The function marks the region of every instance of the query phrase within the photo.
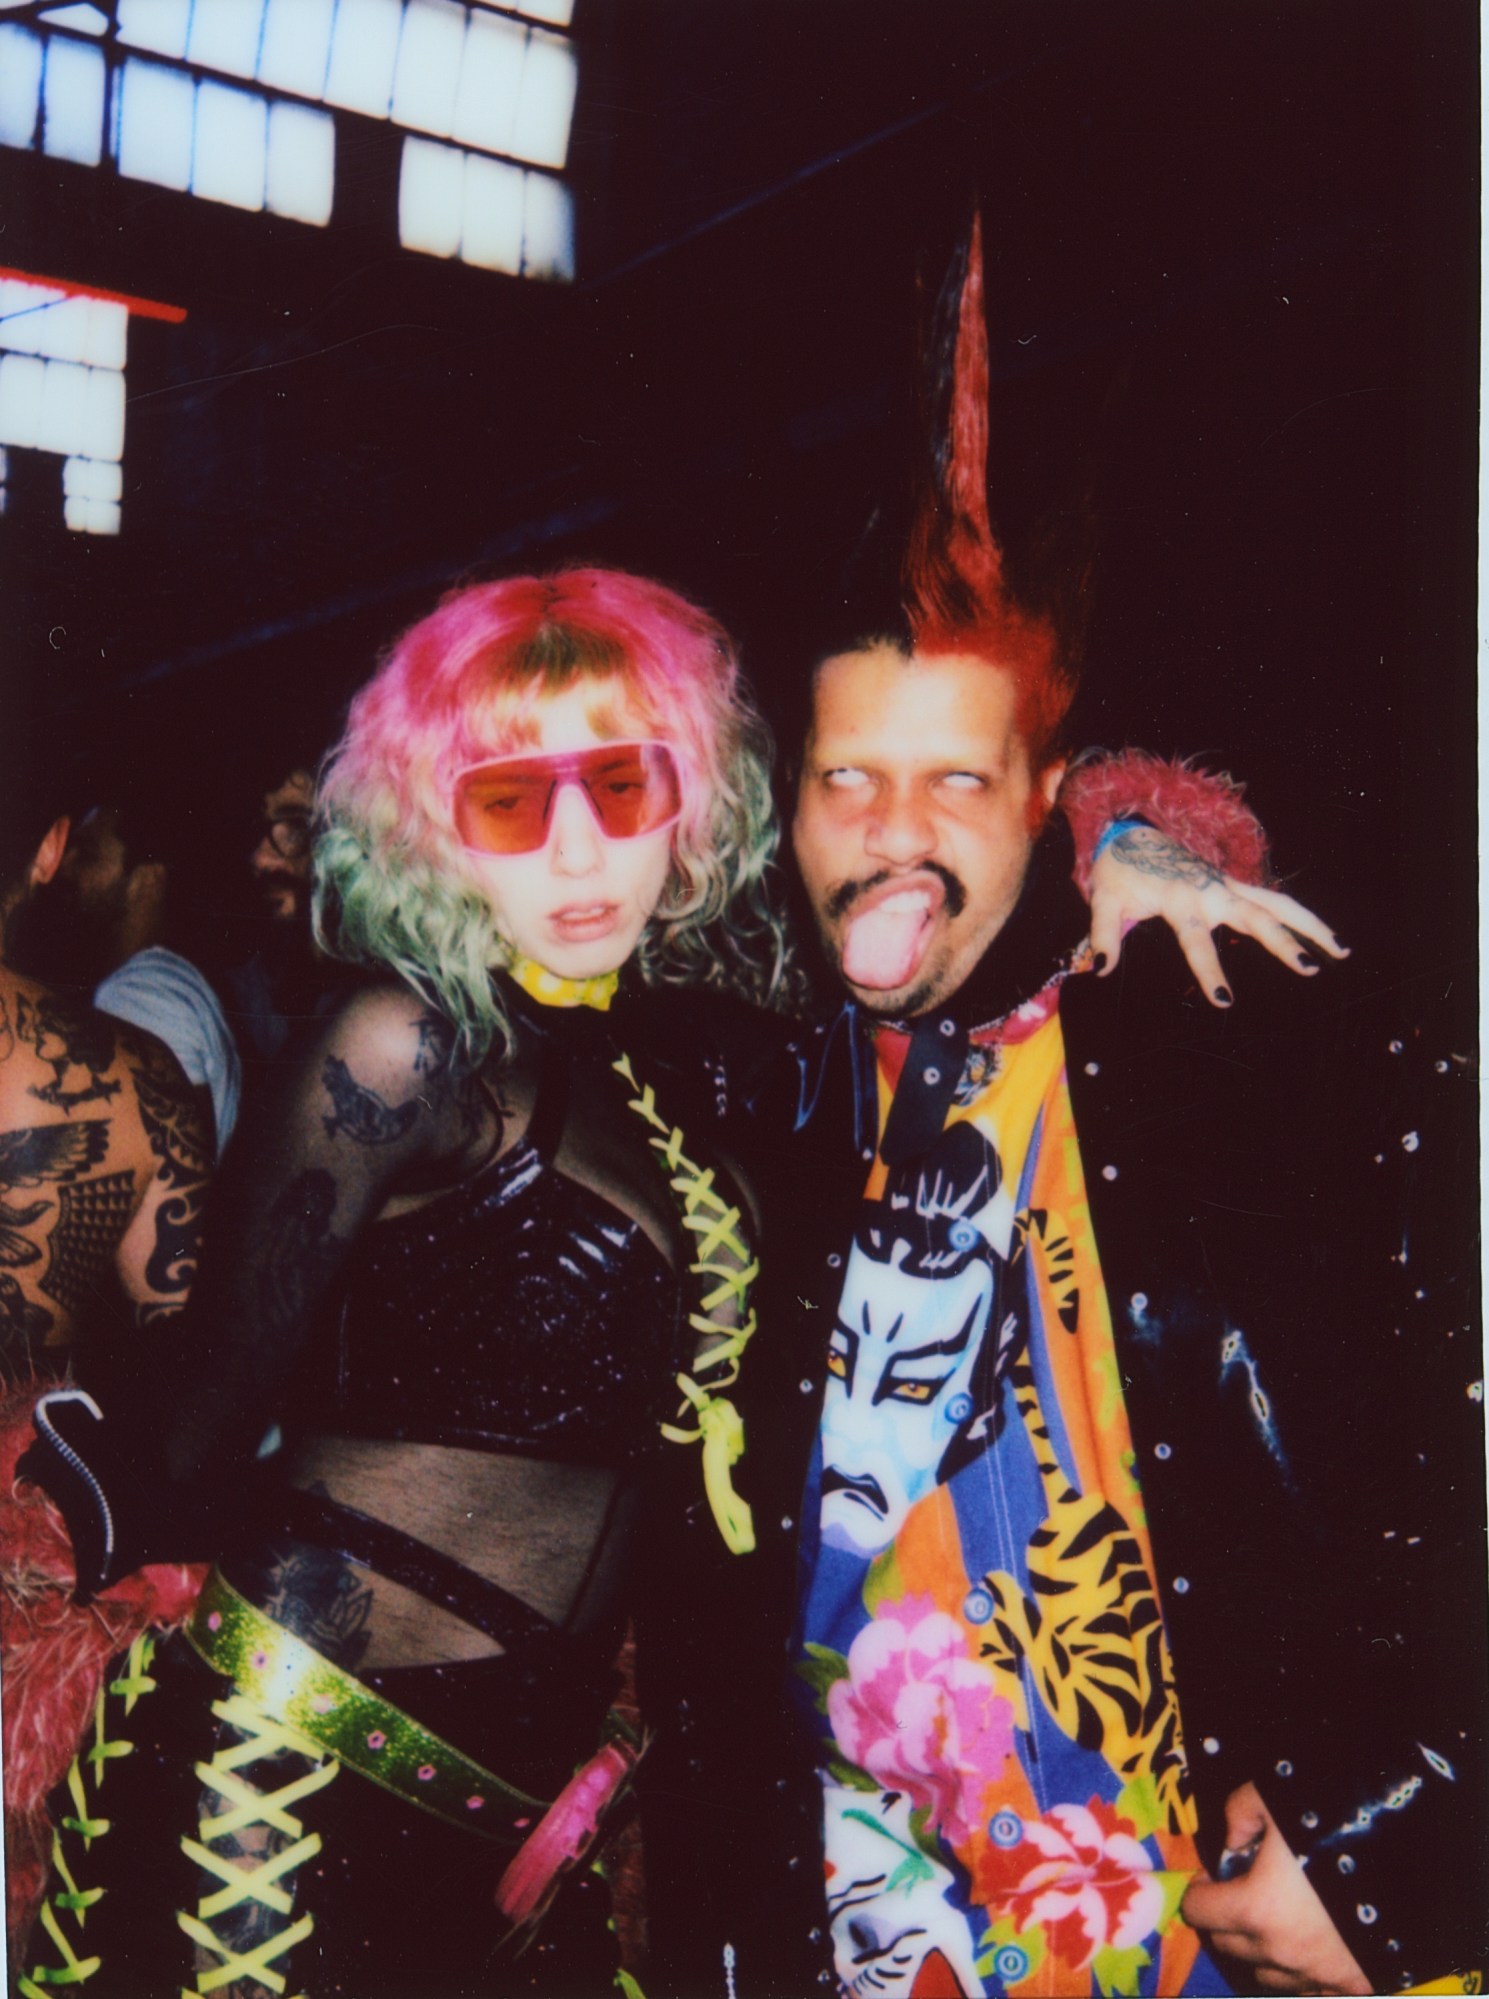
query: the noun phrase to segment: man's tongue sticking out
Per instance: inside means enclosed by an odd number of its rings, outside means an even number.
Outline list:
[[[842,974],[849,983],[868,990],[890,991],[910,984],[917,975],[930,939],[932,916],[943,900],[939,887],[919,882],[910,887],[891,887],[867,899],[847,925],[842,957]]]

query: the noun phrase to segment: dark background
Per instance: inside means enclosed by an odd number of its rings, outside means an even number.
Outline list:
[[[1247,778],[1287,876],[1388,970],[1470,982],[1474,903],[1478,50],[1471,0],[1123,0],[1123,5],[958,0],[577,0],[581,82],[571,160],[579,213],[579,283],[541,287],[399,251],[395,237],[397,134],[366,122],[340,134],[335,225],[320,231],[31,156],[0,151],[3,262],[183,304],[184,326],[131,320],[124,532],[116,542],[60,529],[60,460],[16,452],[0,535],[11,650],[8,704],[72,702],[202,781],[213,804],[271,781],[277,764],[323,742],[383,642],[459,574],[587,557],[650,569],[701,597],[735,629],[771,706],[802,670],[792,643],[898,462],[917,250],[948,238],[975,178],[986,206],[996,381],[994,489],[1015,566],[1097,524],[1082,739],[1205,753]],[[204,854],[224,817],[203,817]]]
[[[1288,1090],[1292,1122],[1216,1125],[1251,1187],[1255,1270],[1282,1270],[1272,1223],[1314,1261],[1317,1310],[1286,1323],[1361,1339],[1320,1386],[1312,1424],[1355,1480],[1376,1478],[1393,1548],[1423,1543],[1420,1573],[1355,1607],[1362,1619],[1388,1602],[1472,1707],[1484,1683],[1475,972],[1479,46],[1473,0],[576,0],[581,82],[570,165],[578,204],[578,283],[540,287],[401,252],[396,241],[397,134],[366,122],[339,132],[335,226],[319,231],[0,150],[0,262],[184,305],[184,325],[131,321],[123,534],[115,541],[61,530],[60,461],[15,452],[0,542],[6,612],[2,727],[22,717],[43,754],[91,727],[185,789],[206,896],[244,882],[252,810],[266,785],[324,746],[382,645],[457,577],[584,558],[651,570],[702,599],[734,630],[769,708],[789,712],[807,630],[875,501],[897,485],[919,257],[960,225],[974,181],[984,198],[995,387],[993,488],[1014,572],[1050,589],[1095,540],[1078,740],[1200,754],[1246,778],[1286,881],[1356,948],[1349,974],[1323,974],[1294,1046],[1307,1086],[1278,1082],[1275,1027],[1235,946],[1237,1087]],[[1397,1487],[1358,1439],[1395,1414],[1420,1472]],[[1319,1191],[1321,1132],[1364,1178]],[[1472,1841],[1457,1882],[1474,1893]]]

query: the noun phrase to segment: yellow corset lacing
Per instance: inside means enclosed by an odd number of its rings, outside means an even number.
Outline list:
[[[611,1066],[634,1093],[627,1104],[650,1128],[649,1144],[658,1154],[681,1206],[683,1225],[696,1237],[690,1273],[708,1283],[687,1322],[707,1347],[692,1372],[675,1377],[684,1399],[683,1416],[690,1405],[696,1420],[692,1427],[663,1423],[661,1432],[670,1442],[701,1442],[705,1488],[712,1512],[727,1546],[735,1553],[747,1553],[756,1546],[750,1507],[733,1489],[729,1473],[744,1450],[743,1423],[734,1405],[721,1392],[738,1380],[741,1356],[758,1323],[748,1298],[760,1264],[739,1232],[741,1213],[714,1189],[714,1169],[700,1167],[686,1156],[684,1134],[659,1115],[651,1085],[639,1085],[628,1057],[623,1055]],[[725,1306],[733,1308],[733,1320],[716,1317]]]
[[[17,1989],[24,1999],[44,1999],[44,1988],[83,1985],[101,1968],[99,1957],[82,1957],[63,1923],[71,1919],[80,1940],[89,1910],[103,1897],[103,1888],[80,1888],[64,1835],[81,1841],[85,1856],[95,1840],[110,1833],[110,1821],[98,1812],[97,1802],[108,1763],[131,1754],[135,1745],[123,1737],[108,1735],[107,1698],[122,1699],[126,1718],[142,1695],[157,1687],[149,1672],[156,1641],[147,1632],[135,1638],[126,1656],[122,1675],[100,1688],[95,1704],[93,1741],[73,1759],[65,1783],[72,1810],[64,1812],[53,1834],[51,1858],[54,1872],[64,1885],[47,1896],[38,1921],[63,1960],[59,1966],[36,1965],[19,1977]]]
[[[178,1912],[177,1923],[191,1941],[222,1961],[200,1974],[181,1999],[199,1999],[238,1979],[252,1977],[276,1993],[284,1993],[286,1979],[272,1968],[273,1962],[311,1935],[315,1924],[309,1912],[244,1953],[219,1937],[209,1925],[219,1916],[250,1898],[279,1917],[293,1914],[293,1896],[279,1884],[280,1878],[320,1853],[321,1835],[308,1834],[289,1808],[324,1788],[338,1775],[340,1764],[333,1758],[322,1759],[317,1745],[301,1732],[273,1718],[256,1703],[236,1694],[213,1704],[212,1714],[242,1734],[243,1739],[219,1749],[210,1762],[196,1765],[198,1779],[226,1803],[227,1809],[199,1822],[200,1841],[182,1835],[183,1852],[223,1886],[199,1900],[196,1913]],[[205,1842],[226,1839],[260,1823],[290,1843],[260,1862],[246,1867],[212,1852]],[[260,1793],[237,1775],[240,1768],[287,1751],[310,1760],[312,1768],[271,1792]]]

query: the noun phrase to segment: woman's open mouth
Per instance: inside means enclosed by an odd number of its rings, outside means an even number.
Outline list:
[[[560,941],[575,943],[596,940],[609,935],[619,920],[619,904],[612,901],[569,904],[551,914],[548,920],[551,931]]]

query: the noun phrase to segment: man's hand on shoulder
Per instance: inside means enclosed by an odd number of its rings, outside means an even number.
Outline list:
[[[1108,976],[1120,957],[1123,933],[1134,924],[1159,916],[1171,927],[1201,988],[1214,1006],[1230,1006],[1231,996],[1215,946],[1214,933],[1222,926],[1255,939],[1284,965],[1306,977],[1320,969],[1310,945],[1339,960],[1349,954],[1326,924],[1293,898],[1279,892],[1241,882],[1220,871],[1156,828],[1130,825],[1117,833],[1095,860],[1091,875],[1092,943],[1099,975]]]
[[[1226,1804],[1227,1852],[1239,1853],[1255,1847],[1255,1857],[1245,1874],[1225,1882],[1200,1876],[1191,1884],[1181,1908],[1185,1921],[1203,1934],[1206,1944],[1245,1967],[1252,1981],[1244,1988],[1264,1993],[1338,1995],[1369,1994],[1373,1989],[1252,1783],[1231,1792]]]

